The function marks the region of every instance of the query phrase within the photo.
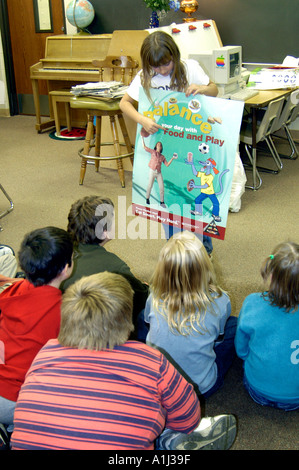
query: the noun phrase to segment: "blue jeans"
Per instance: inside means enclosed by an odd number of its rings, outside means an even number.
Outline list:
[[[9,400],[0,396],[0,422],[6,426],[4,427],[7,427],[8,432],[12,432],[13,428],[13,424],[14,412],[16,404],[16,402],[12,401]]]
[[[272,400],[269,399],[264,396],[252,388],[249,383],[244,373],[244,377],[243,381],[245,388],[253,400],[257,403],[264,406],[268,406],[276,408],[285,410],[286,411],[290,411],[299,409],[299,403],[285,403]]]
[[[144,309],[138,314],[137,321],[137,340],[141,342],[146,343],[146,339],[149,329],[149,324],[144,321]]]
[[[216,382],[211,389],[204,393],[203,396],[207,398],[217,391],[223,384],[225,376],[233,361],[236,356],[234,342],[237,324],[237,317],[230,316],[227,321],[225,327],[224,333],[223,340],[215,345],[214,348],[216,355],[217,374],[217,378]]]
[[[204,235],[195,233],[197,234],[195,235],[199,237],[202,242],[209,256],[212,253],[213,249],[212,241],[211,237]],[[173,234],[179,232],[183,231],[183,229],[179,229],[170,225],[163,225],[165,231],[165,235],[167,239],[171,238]]]
[[[212,210],[213,215],[218,216],[219,216],[219,211],[220,207],[219,206],[219,202],[215,194],[209,194],[201,193],[195,200],[195,210],[199,212],[201,212],[202,208],[202,204],[205,199],[208,198],[212,201],[213,205],[213,212]]]
[[[209,256],[212,253],[213,249],[212,238],[208,236],[204,235],[203,236],[203,244]]]

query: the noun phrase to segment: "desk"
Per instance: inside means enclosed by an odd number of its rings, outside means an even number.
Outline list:
[[[291,89],[271,90],[261,90],[257,95],[245,101],[245,106],[249,106],[252,118],[252,153],[253,175],[253,184],[252,189],[256,190],[259,189],[260,185],[257,185],[256,176],[257,178],[256,157],[256,133],[257,129],[256,110],[258,108],[262,108],[268,105],[272,101],[282,97],[286,97],[295,89]]]

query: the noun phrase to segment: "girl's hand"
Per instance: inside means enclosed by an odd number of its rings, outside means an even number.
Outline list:
[[[156,133],[160,129],[164,130],[164,128],[153,120],[149,118],[138,112],[136,108],[137,103],[126,93],[125,93],[120,102],[120,107],[121,111],[131,119],[142,126],[147,133],[152,134]]]
[[[207,86],[203,85],[192,84],[190,85],[189,85],[186,91],[186,97],[189,97],[190,95],[205,94],[206,90],[207,90]]]
[[[191,95],[203,94],[203,95],[216,97],[218,93],[218,89],[215,83],[211,82],[207,85],[201,85],[193,84],[189,85],[186,91],[186,97],[187,97]]]
[[[143,117],[142,122],[142,126],[145,130],[147,132],[152,135],[159,131],[160,129],[164,130],[164,128],[151,119],[146,117]]]

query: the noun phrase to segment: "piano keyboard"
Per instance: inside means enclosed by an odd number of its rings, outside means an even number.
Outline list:
[[[42,67],[44,68],[40,68],[39,71],[54,71],[63,72],[63,71],[67,72],[71,71],[78,72],[98,72],[98,69],[94,68],[88,69],[90,68],[74,68],[70,67],[68,68],[50,67]]]

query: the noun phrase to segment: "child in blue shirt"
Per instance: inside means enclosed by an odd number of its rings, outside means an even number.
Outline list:
[[[289,242],[278,245],[264,262],[261,269],[262,278],[269,284],[268,291],[261,293],[254,293],[248,296],[243,303],[239,317],[235,342],[237,355],[244,360],[244,385],[250,395],[257,403],[286,410],[294,410],[299,408],[299,315],[298,311],[299,289],[299,244]]]

